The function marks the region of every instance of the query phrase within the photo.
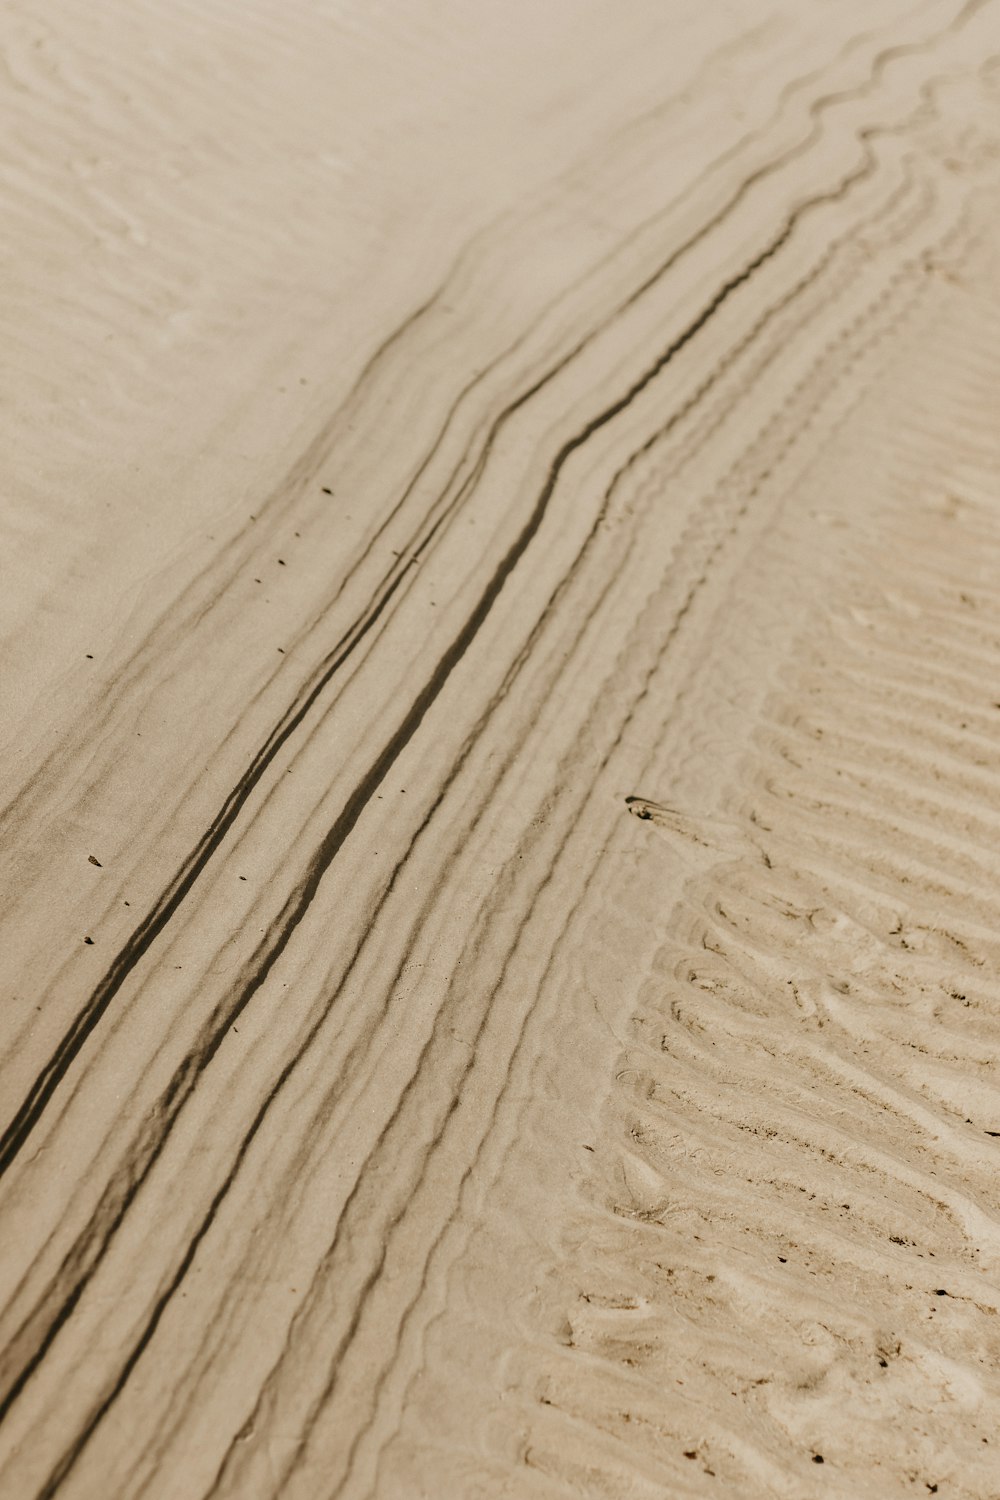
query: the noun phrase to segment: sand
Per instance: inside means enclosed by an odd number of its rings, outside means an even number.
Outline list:
[[[1000,1497],[1000,5],[994,0],[697,3],[690,0],[332,0],[166,5],[14,1],[4,19],[3,698],[0,1495],[6,1500],[633,1500]]]

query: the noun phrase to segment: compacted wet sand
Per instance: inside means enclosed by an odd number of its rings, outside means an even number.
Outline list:
[[[3,762],[0,1494],[7,1500],[505,1500],[1000,1497],[1000,5],[996,0],[692,3],[687,0],[381,0],[56,4],[14,0],[4,19]]]

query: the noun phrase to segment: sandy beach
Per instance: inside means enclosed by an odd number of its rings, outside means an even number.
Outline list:
[[[11,0],[3,34],[2,719],[0,938],[0,1500],[999,1500],[1000,1439],[1000,0],[722,0],[507,0],[249,0],[249,4]]]

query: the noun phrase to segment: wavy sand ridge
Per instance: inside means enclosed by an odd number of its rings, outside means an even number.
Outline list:
[[[165,75],[183,74],[203,135],[186,141],[202,169],[219,141],[218,174],[159,178],[146,227],[127,211],[115,311],[66,260],[58,272],[87,313],[71,333],[90,358],[94,326],[122,337],[59,443],[34,436],[14,477],[13,521],[40,514],[46,566],[13,594],[11,771],[5,800],[3,1194],[0,1492],[14,1496],[224,1497],[992,1495],[997,1477],[1000,1103],[996,1088],[1000,684],[997,352],[1000,329],[1000,9],[974,2],[747,13],[730,32],[677,5],[668,64],[661,6],[582,9],[564,62],[554,13],[531,46],[429,6],[362,21],[303,6],[292,27],[261,3],[247,20],[187,11]],[[58,70],[11,53],[53,155],[76,127],[124,171],[129,135],[100,48],[121,49],[120,97],[141,96],[147,141],[180,150],[168,89],[141,89],[162,21],[141,6],[120,36],[67,35]],[[160,472],[133,519],[129,489],[71,516],[48,486],[83,466],[91,499],[110,463],[121,486],[131,455]],[[157,364],[157,285],[204,321]],[[446,118],[455,143],[432,225],[418,203]],[[415,139],[397,147],[365,135],[382,93]],[[185,65],[212,43],[234,88],[212,115],[212,74]],[[412,222],[412,256],[359,271]],[[42,196],[73,225],[107,200]],[[89,560],[121,532],[104,595]],[[325,57],[346,79],[341,103],[323,93]],[[58,321],[35,330],[50,356],[65,335]]]

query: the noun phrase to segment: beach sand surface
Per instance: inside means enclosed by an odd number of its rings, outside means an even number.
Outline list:
[[[688,0],[248,0],[248,4],[10,0],[3,28],[2,715],[0,938],[0,1495],[5,1500],[899,1500],[1000,1498],[1000,6],[997,0],[751,0],[707,6]]]

